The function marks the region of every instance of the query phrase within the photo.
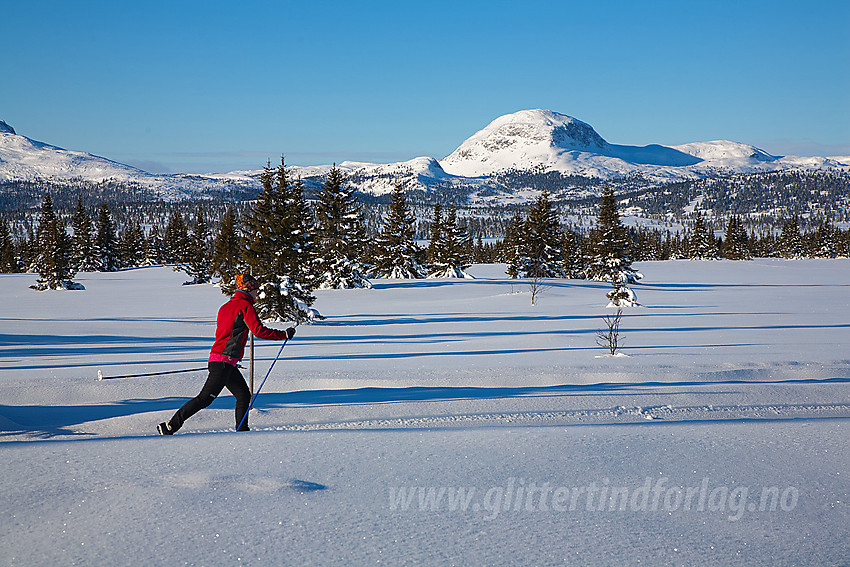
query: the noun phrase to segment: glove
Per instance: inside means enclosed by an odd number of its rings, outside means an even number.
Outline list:
[[[286,329],[286,334],[287,340],[290,340],[295,335],[296,331],[294,327],[291,327]]]

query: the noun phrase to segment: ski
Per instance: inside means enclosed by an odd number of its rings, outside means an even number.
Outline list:
[[[207,370],[207,366],[202,368],[185,369],[183,370],[167,371],[148,373],[133,374],[112,376],[104,376],[101,370],[98,370],[97,375],[97,381],[116,379],[130,378],[165,375],[181,373],[198,372]]]

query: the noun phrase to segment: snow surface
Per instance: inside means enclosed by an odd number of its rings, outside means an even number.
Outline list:
[[[0,456],[2,463],[0,565],[405,565],[680,565],[836,565],[850,557],[850,514],[848,507],[850,388],[849,260],[680,261],[639,263],[643,283],[634,286],[643,306],[625,310],[621,329],[625,356],[612,357],[594,343],[606,313],[608,283],[553,279],[532,308],[528,282],[505,279],[503,265],[475,265],[472,280],[374,280],[374,289],[318,291],[316,307],[328,318],[320,324],[299,327],[257,399],[249,433],[233,433],[233,399],[227,392],[172,437],[156,437],[154,428],[201,388],[204,372],[96,381],[98,369],[108,376],[203,367],[213,338],[216,308],[227,299],[213,286],[181,286],[185,276],[162,267],[77,276],[85,291],[34,292],[35,275],[0,275],[4,301],[0,309]],[[281,343],[257,341],[257,384],[262,379]]]

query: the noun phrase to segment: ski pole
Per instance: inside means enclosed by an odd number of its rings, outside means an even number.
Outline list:
[[[133,378],[137,377],[156,376],[180,373],[197,372],[207,370],[205,366],[204,368],[198,368],[179,370],[148,373],[134,374],[111,376],[103,376],[102,370],[98,370],[97,377],[97,381],[112,379]]]
[[[279,351],[274,359],[271,364],[265,376],[257,390],[257,391],[253,396],[249,405],[237,429],[238,432],[245,422],[249,413],[253,406],[255,400],[270,374],[276,362],[280,356],[282,352],[288,341],[288,339],[284,339],[284,341]]]

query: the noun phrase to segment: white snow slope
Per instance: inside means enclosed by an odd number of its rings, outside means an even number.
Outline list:
[[[691,179],[726,173],[751,173],[789,169],[850,168],[850,161],[843,158],[810,158],[773,156],[751,145],[728,141],[701,142],[669,147],[660,145],[636,146],[610,144],[589,125],[572,117],[548,110],[532,109],[501,116],[462,143],[455,151],[440,162],[446,173],[471,177],[486,175],[508,170],[538,167],[545,171],[558,171],[568,174],[598,177],[605,179],[638,174],[657,180]]]
[[[1,275],[0,336],[0,565],[406,565],[841,565],[850,557],[850,420],[850,324],[848,320],[850,259],[828,261],[664,262],[639,264],[645,280],[635,287],[642,306],[627,310],[622,324],[623,357],[609,357],[595,342],[605,310],[607,283],[553,279],[532,308],[527,282],[504,279],[504,266],[472,266],[476,280],[375,280],[372,290],[319,291],[316,306],[328,320],[299,328],[256,400],[249,433],[233,433],[233,398],[226,392],[172,437],[156,437],[154,427],[200,390],[204,372],[96,381],[97,370],[108,376],[204,367],[219,306],[226,298],[213,286],[181,286],[184,276],[163,267],[78,276],[86,291],[40,293],[29,289],[35,275]],[[257,341],[257,384],[263,378],[280,343]]]
[[[155,175],[136,168],[84,152],[68,150],[40,142],[17,134],[13,128],[0,120],[0,182],[11,181],[33,181],[46,180],[57,182],[70,182],[81,180],[96,182],[111,181],[137,184],[154,192],[162,199],[180,199],[193,196],[202,191],[236,185],[257,185],[256,181],[247,175],[236,172],[223,176],[173,175]]]

